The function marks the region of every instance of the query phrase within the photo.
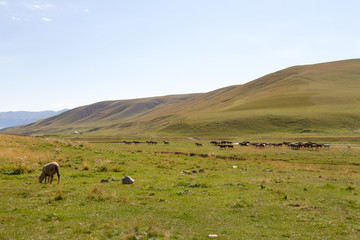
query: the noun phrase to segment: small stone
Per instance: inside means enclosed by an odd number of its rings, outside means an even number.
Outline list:
[[[122,178],[122,184],[133,184],[135,180],[128,176],[124,176],[126,177]]]
[[[108,182],[106,183],[111,182],[107,179],[103,179],[102,178],[101,183],[103,183]]]
[[[239,167],[234,165],[233,168],[234,169],[238,168]]]
[[[204,173],[204,169],[199,169],[198,172],[200,173]]]
[[[211,238],[217,238],[219,236],[215,234],[209,234],[208,237]]]
[[[197,173],[197,170],[192,170],[192,173]]]

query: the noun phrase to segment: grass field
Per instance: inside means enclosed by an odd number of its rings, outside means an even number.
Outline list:
[[[309,140],[331,143],[330,150],[292,150],[285,147],[260,149],[251,146],[247,147],[235,146],[234,150],[221,150],[209,143],[210,139],[200,140],[171,138],[168,146],[160,142],[156,145],[138,144],[125,145],[122,140],[140,140],[144,143],[145,139],[126,139],[107,136],[68,140],[57,138],[37,138],[0,135],[0,239],[209,239],[209,234],[217,234],[219,239],[360,239],[360,148],[358,136],[330,137],[313,137]],[[37,182],[42,166],[56,160],[60,165],[61,183],[57,184],[56,176],[52,185]],[[123,185],[120,180],[125,176],[131,176],[136,182],[131,185]],[[306,141],[306,136],[294,137],[293,141]],[[280,137],[263,141],[286,141]],[[203,143],[203,147],[195,147],[195,142]],[[110,183],[99,183],[103,179],[109,179]],[[247,139],[251,141],[261,141],[261,139]]]

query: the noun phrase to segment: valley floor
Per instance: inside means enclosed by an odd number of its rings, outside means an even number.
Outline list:
[[[208,239],[210,234],[218,235],[218,239],[359,239],[360,235],[360,157],[360,145],[355,142],[334,142],[329,149],[296,150],[286,147],[269,147],[260,149],[253,146],[243,147],[234,144],[234,149],[220,149],[207,141],[183,139],[170,139],[169,143],[147,144],[144,139],[138,144],[126,144],[119,139],[107,139],[88,141],[80,140],[76,141],[53,138],[35,138],[0,135],[0,239]],[[37,182],[42,166],[54,160],[60,164],[61,181],[58,185],[56,176],[52,185]],[[123,185],[121,179],[125,176],[131,176],[135,181],[133,185]],[[202,147],[195,146],[195,142],[202,143]],[[99,183],[106,178],[109,182]]]

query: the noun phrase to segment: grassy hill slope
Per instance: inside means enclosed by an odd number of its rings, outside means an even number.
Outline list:
[[[98,103],[87,106],[81,107],[35,124],[6,130],[9,132],[30,133],[68,132],[77,129],[87,132],[95,132],[99,134],[139,134],[190,135],[233,136],[247,134],[287,134],[316,132],[331,133],[357,132],[360,128],[360,59],[349,60],[309,65],[291,67],[262,77],[243,85],[230,86],[207,93],[169,97]]]
[[[3,132],[11,133],[30,134],[55,133],[61,133],[77,131],[93,132],[116,125],[120,122],[122,123],[129,121],[154,110],[168,105],[172,105],[180,101],[196,96],[198,94],[186,94],[182,95],[177,95],[138,99],[128,100],[106,101],[79,107],[65,112],[56,116],[38,121],[30,124],[4,129]]]
[[[360,60],[356,59],[311,65],[291,67],[265,76],[243,85],[232,86],[196,96],[171,108],[162,108],[142,117],[143,119],[168,114],[177,114],[177,119],[161,129],[162,133],[209,135],[215,135],[233,136],[247,134],[272,133],[289,134],[316,132],[330,133],[349,132],[357,132],[360,127]]]

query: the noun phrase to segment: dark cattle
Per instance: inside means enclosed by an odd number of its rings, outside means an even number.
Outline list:
[[[167,145],[170,143],[167,141],[163,141],[164,144]]]
[[[126,145],[130,145],[132,143],[128,141],[123,141]]]
[[[323,148],[329,149],[330,144],[320,144],[313,142],[304,142],[292,143],[286,142],[285,146],[286,145],[290,148],[294,150],[305,149],[313,150],[317,150]]]
[[[198,147],[201,147],[204,146],[200,143],[196,143],[194,144]]]
[[[138,141],[133,141],[134,144],[140,144],[140,142]]]
[[[211,141],[210,143],[215,146],[220,145],[220,142],[218,141]]]
[[[306,146],[307,148],[316,149],[320,147],[320,145],[315,143],[308,143],[308,146]]]
[[[312,144],[311,142],[307,143],[303,142],[299,142],[299,144],[298,142],[299,148],[305,149],[303,148],[310,148]]]
[[[288,145],[291,149],[295,150],[299,150],[301,146],[300,145],[299,143],[289,143]]]
[[[266,144],[264,143],[256,143],[254,146],[257,148],[265,148]]]
[[[222,144],[218,145],[220,149],[227,149],[225,148],[233,149],[233,145],[229,144]]]

